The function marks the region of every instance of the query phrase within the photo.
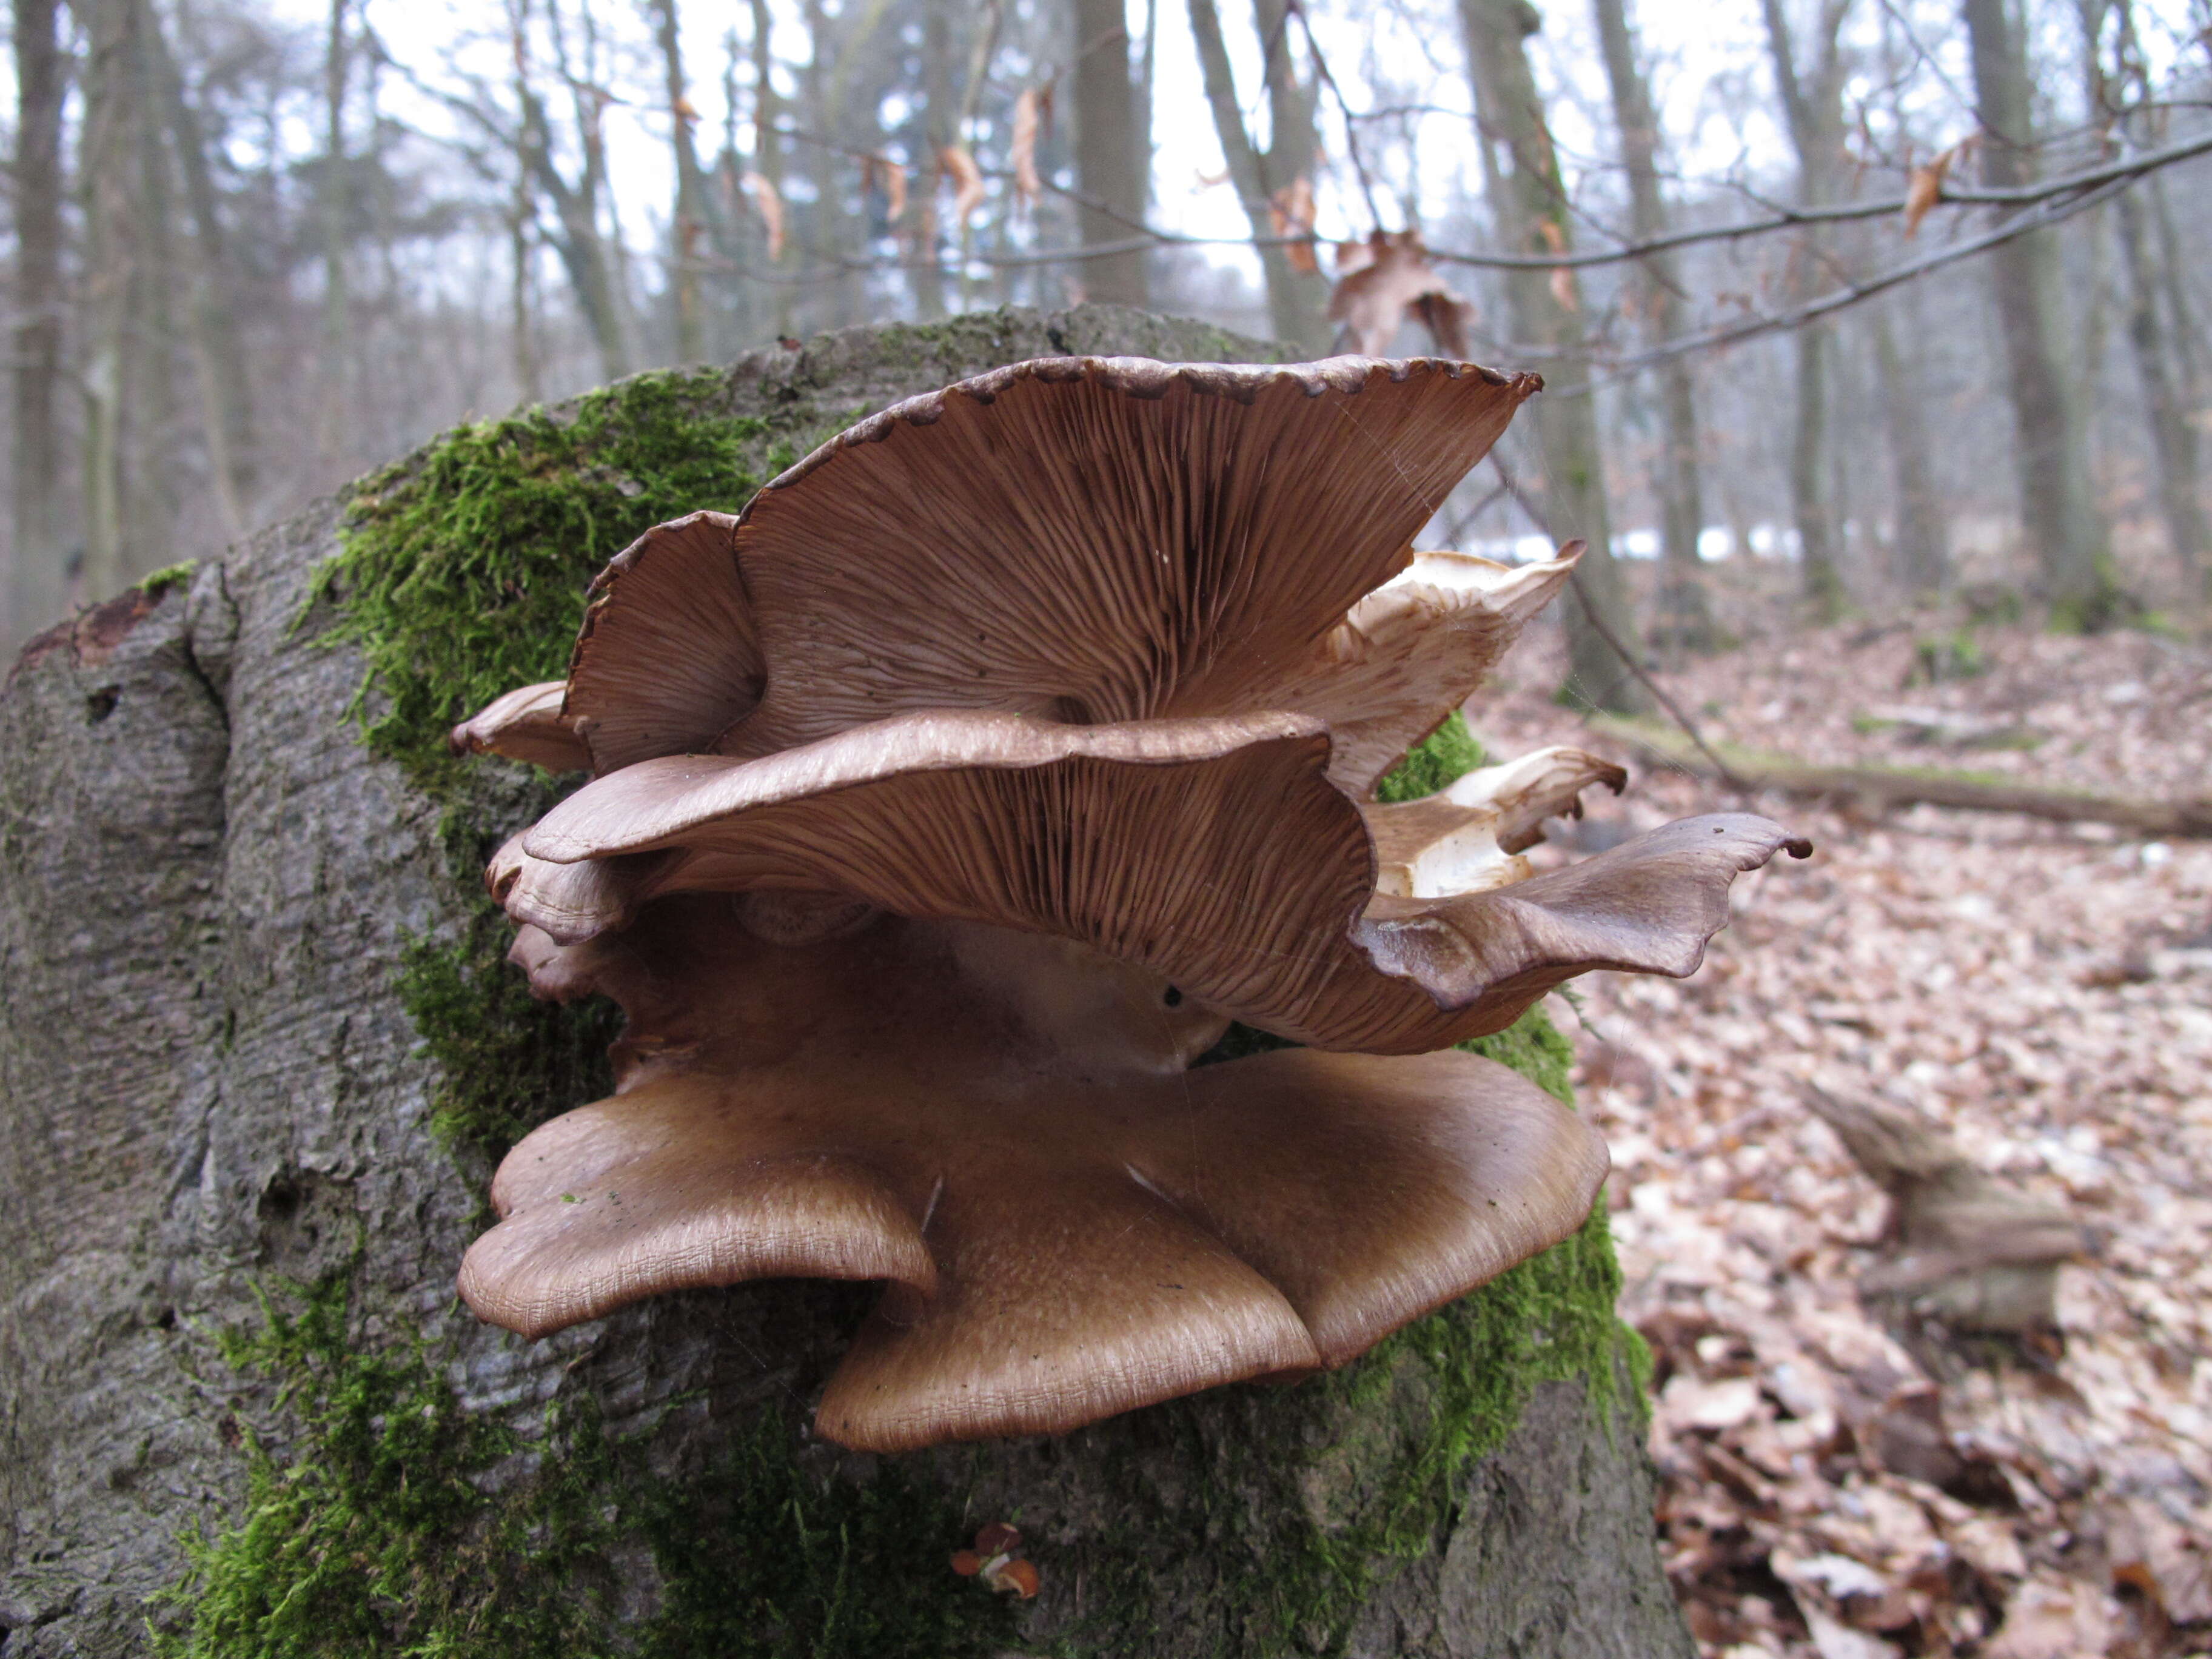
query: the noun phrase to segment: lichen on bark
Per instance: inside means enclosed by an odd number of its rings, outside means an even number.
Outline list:
[[[1365,1651],[1376,1622],[1419,1623],[1408,1608],[1480,1501],[1474,1482],[1547,1383],[1573,1384],[1579,1446],[1636,1432],[1642,1348],[1612,1313],[1619,1280],[1601,1206],[1575,1237],[1390,1339],[1352,1367],[1289,1389],[1242,1385],[1128,1415],[1058,1441],[953,1448],[900,1458],[853,1458],[803,1439],[799,1398],[665,1399],[643,1421],[603,1422],[604,1346],[579,1353],[549,1407],[471,1402],[440,1337],[399,1348],[369,1332],[384,1304],[343,1274],[270,1296],[262,1330],[227,1339],[228,1363],[276,1386],[274,1410],[242,1446],[250,1483],[244,1518],[197,1545],[164,1620],[176,1656],[415,1654],[523,1659],[553,1651],[732,1656],[1206,1653],[1241,1656]],[[515,766],[446,755],[447,725],[504,690],[562,672],[589,575],[642,528],[701,506],[735,509],[757,484],[850,417],[850,405],[769,415],[733,409],[725,376],[641,375],[557,415],[538,411],[459,430],[352,492],[342,550],[317,583],[367,670],[355,711],[370,750],[398,763],[435,817],[447,878],[440,919],[414,936],[392,985],[435,1071],[433,1124],[468,1182],[532,1122],[602,1092],[610,1010],[534,1005],[502,958],[507,931],[477,881],[488,848],[549,805],[555,790]],[[1047,1577],[1046,1595],[1020,1613],[945,1565],[979,1523],[1023,1525]],[[1474,1047],[1567,1098],[1568,1045],[1540,1012]],[[1427,793],[1482,760],[1456,715],[1384,787]],[[737,1288],[827,1326],[858,1309],[852,1286]],[[976,350],[969,335],[879,330],[880,352],[932,366]],[[647,1343],[656,1325],[623,1324],[608,1344]],[[1389,1651],[1504,1651],[1407,1643]]]

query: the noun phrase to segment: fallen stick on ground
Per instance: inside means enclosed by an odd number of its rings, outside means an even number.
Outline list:
[[[1785,756],[1718,744],[1716,753],[1725,769],[1677,729],[1656,722],[1598,714],[1588,721],[1594,732],[1632,744],[1662,763],[1751,792],[1769,791],[1809,796],[1856,798],[1888,807],[1924,804],[1974,811],[2015,812],[2055,821],[2104,823],[2146,836],[2212,839],[2212,797],[2164,801],[2098,795],[2088,792],[2022,784],[1988,775],[1908,768],[1815,765]]]

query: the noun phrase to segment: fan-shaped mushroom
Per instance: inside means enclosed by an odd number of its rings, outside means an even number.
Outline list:
[[[1587,1124],[1512,1072],[1449,1046],[1504,1027],[1557,981],[1597,965],[1683,975],[1726,917],[1728,882],[1786,843],[1777,825],[1744,815],[1686,820],[1567,869],[1533,877],[1517,854],[1613,767],[1566,749],[1478,771],[1425,801],[1378,805],[1375,782],[1456,706],[1572,568],[1410,552],[1408,540],[1536,385],[1431,359],[1244,368],[1074,358],[1022,364],[897,406],[849,431],[773,483],[735,520],[703,513],[648,533],[597,582],[562,699],[526,687],[456,730],[455,743],[599,775],[500,851],[488,878],[521,932],[514,954],[541,996],[612,995],[628,1013],[615,1097],[555,1118],[513,1149],[493,1184],[499,1223],[468,1252],[460,1288],[481,1316],[536,1336],[662,1291],[786,1274],[884,1280],[887,1290],[821,1403],[822,1432],[873,1449],[1069,1427],[1215,1383],[1344,1364],[1393,1328],[1566,1236],[1587,1214],[1607,1162]],[[1192,1071],[1234,1018],[1310,1046]]]

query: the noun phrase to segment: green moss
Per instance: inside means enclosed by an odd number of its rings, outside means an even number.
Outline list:
[[[276,1386],[276,1415],[287,1424],[281,1448],[243,1431],[249,1485],[244,1519],[211,1537],[187,1536],[188,1577],[161,1600],[185,1610],[176,1628],[153,1632],[163,1659],[569,1659],[620,1649],[651,1659],[979,1659],[1014,1639],[1006,1603],[953,1576],[947,1562],[958,1518],[944,1495],[894,1466],[864,1485],[802,1464],[799,1425],[769,1408],[738,1421],[719,1462],[691,1478],[663,1481],[650,1473],[642,1441],[606,1435],[589,1395],[556,1403],[541,1432],[526,1440],[496,1415],[465,1407],[424,1350],[363,1347],[349,1301],[349,1266],[315,1285],[263,1299],[263,1328],[222,1340],[225,1362]],[[624,1628],[613,1607],[615,1553],[640,1540],[651,1551],[663,1589],[659,1610]]]
[[[149,599],[157,599],[171,589],[188,584],[197,566],[197,561],[185,560],[159,569],[141,579],[137,586]]]
[[[264,1296],[264,1328],[222,1340],[223,1358],[236,1370],[277,1382],[279,1416],[289,1421],[279,1446],[243,1430],[249,1482],[244,1520],[211,1538],[188,1537],[189,1577],[163,1599],[189,1610],[179,1628],[155,1633],[156,1651],[173,1659],[319,1659],[324,1656],[499,1655],[503,1659],[562,1659],[583,1650],[603,1619],[597,1566],[612,1534],[594,1497],[607,1466],[599,1436],[555,1420],[538,1458],[542,1475],[493,1494],[486,1479],[524,1449],[517,1436],[495,1418],[466,1410],[419,1347],[363,1350],[349,1330],[349,1267],[295,1293],[295,1312]]]
[[[608,1048],[619,1034],[622,1017],[613,1004],[598,997],[568,1007],[532,999],[523,975],[506,960],[514,927],[477,885],[460,896],[450,930],[417,935],[405,945],[394,989],[438,1073],[432,1099],[431,1130],[448,1152],[494,1161],[526,1133],[554,1113],[613,1092]],[[470,835],[456,820],[449,820],[449,836],[464,844],[448,854],[457,877],[482,868],[493,849],[489,839]]]
[[[708,371],[644,374],[583,398],[566,414],[537,409],[449,431],[412,458],[357,484],[345,497],[340,555],[321,572],[316,592],[337,608],[329,639],[357,646],[369,670],[353,708],[371,750],[397,762],[441,810],[451,921],[409,942],[396,988],[439,1072],[432,1126],[448,1149],[494,1157],[543,1118],[610,1090],[605,1053],[619,1018],[601,1000],[568,1009],[534,1002],[504,957],[513,931],[481,890],[480,870],[503,834],[543,813],[557,793],[533,773],[454,760],[444,744],[450,726],[506,690],[563,675],[588,583],[607,560],[652,526],[704,507],[735,511],[769,477],[848,417],[781,426],[728,413],[726,376]]]
[[[735,1428],[726,1455],[702,1479],[654,1492],[639,1504],[640,1529],[653,1550],[662,1585],[662,1609],[644,1634],[641,1650],[655,1659],[976,1659],[1004,1651],[1018,1640],[1012,1609],[1002,1598],[951,1573],[949,1553],[965,1541],[957,1509],[944,1492],[899,1463],[886,1462],[864,1483],[802,1466],[798,1425],[779,1413],[763,1411]]]
[[[845,415],[797,430],[726,412],[727,382],[719,370],[641,374],[584,397],[565,415],[538,408],[449,431],[418,454],[356,485],[344,499],[341,553],[323,572],[317,596],[336,601],[338,620],[328,637],[359,647],[371,672],[354,708],[372,750],[399,762],[419,786],[441,797],[456,789],[461,768],[445,753],[443,736],[453,723],[508,690],[565,674],[586,585],[608,559],[652,526],[703,507],[737,511],[768,477],[848,420]]]
[[[1486,764],[1487,757],[1456,709],[1376,786],[1376,799],[1387,803],[1401,803],[1434,793],[1468,772]]]

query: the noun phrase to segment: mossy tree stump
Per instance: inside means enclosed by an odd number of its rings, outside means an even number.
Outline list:
[[[1205,326],[1091,307],[852,331],[714,371],[641,376],[563,409],[466,428],[223,557],[155,580],[32,643],[0,697],[0,1632],[7,1659],[69,1654],[565,1656],[1371,1655],[1663,1656],[1690,1651],[1656,1559],[1634,1341],[1612,1316],[1618,1278],[1601,1213],[1570,1242],[1402,1334],[1349,1370],[1287,1389],[1227,1388],[1066,1437],[867,1459],[807,1439],[805,1411],[871,1293],[867,1287],[782,1283],[666,1298],[532,1345],[476,1322],[451,1291],[496,1154],[530,1123],[602,1092],[607,1015],[531,1003],[477,877],[489,848],[550,799],[526,769],[446,756],[445,725],[505,689],[561,672],[589,574],[646,526],[702,506],[735,510],[759,482],[865,410],[1011,360],[1067,351],[1229,360],[1270,354]],[[1044,1589],[1021,1607],[950,1571],[948,1556],[994,1520],[1020,1526]],[[1535,1016],[1485,1048],[1564,1094],[1565,1046]],[[1424,758],[1431,789],[1474,758],[1443,746]]]

